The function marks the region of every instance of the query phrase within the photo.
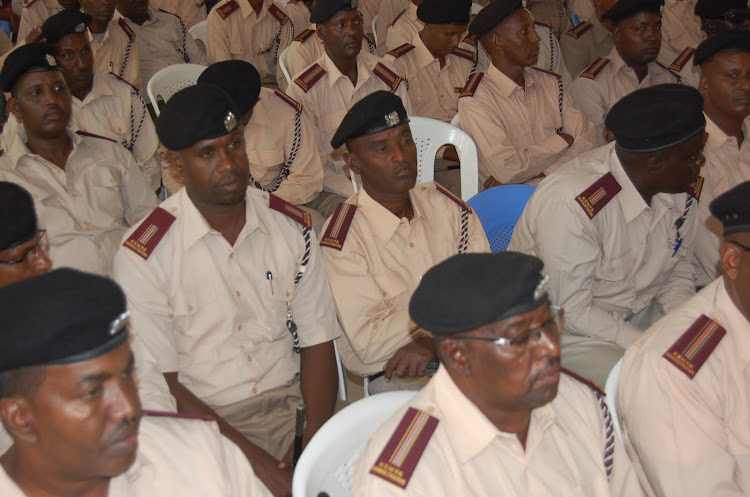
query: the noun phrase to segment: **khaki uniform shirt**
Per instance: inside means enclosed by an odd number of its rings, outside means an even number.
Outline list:
[[[278,57],[289,45],[294,36],[292,24],[287,17],[283,25],[269,11],[269,7],[274,6],[285,16],[285,12],[270,0],[264,0],[260,14],[256,14],[248,0],[222,0],[212,8],[208,16],[206,40],[208,58],[212,63],[228,60],[244,60],[254,65],[259,72],[264,83],[275,82]],[[220,10],[234,1],[240,7],[222,19]]]
[[[382,59],[361,51],[357,58],[357,68],[358,74],[356,87],[348,77],[344,76],[326,54],[315,62],[326,72],[320,79],[305,91],[297,80],[291,85],[289,92],[292,97],[303,105],[304,112],[317,131],[319,152],[324,169],[324,190],[348,197],[354,193],[348,171],[343,159],[345,144],[333,151],[330,142],[346,113],[355,103],[367,95],[379,90],[392,90],[392,86],[387,85],[381,78],[375,75],[373,71],[378,63],[385,65],[389,70],[395,72],[394,68]],[[407,91],[405,83],[400,82],[394,93],[401,98],[408,114],[413,115],[412,106]]]
[[[486,72],[472,96],[468,91],[460,98],[458,107],[461,126],[474,140],[478,149],[480,164],[479,173],[480,185],[492,176],[502,183],[524,183],[543,173],[549,174],[561,164],[594,147],[594,129],[592,125],[567,92],[563,92],[562,117],[559,105],[559,84],[556,76],[528,67],[524,70],[525,89],[520,87],[493,65]],[[559,127],[576,139],[571,147],[555,132]]]
[[[687,47],[696,47],[704,38],[701,26],[700,18],[694,15],[694,10],[697,0],[665,0],[662,18],[662,43],[658,59],[663,64],[667,66]],[[692,67],[692,60],[688,65]]]
[[[410,0],[382,0],[378,8],[378,18],[376,23],[378,47],[377,54],[383,56],[389,49],[386,48],[386,41],[388,28],[392,25],[400,13],[404,11],[411,4]]]
[[[30,152],[26,145],[25,133],[22,127],[14,133],[3,135],[5,152],[0,159],[0,179],[19,184],[30,192],[34,200],[40,227],[46,229],[49,242],[49,255],[55,267],[69,267],[106,276],[110,276],[114,257],[124,232],[152,210],[157,205],[157,199],[147,180],[128,151],[121,146],[103,138],[82,137],[69,131],[73,147],[64,170]]]
[[[8,36],[7,36],[3,30],[0,34],[0,56],[4,55],[9,52],[13,49],[13,44]]]
[[[428,384],[377,431],[367,444],[354,469],[353,497],[426,496],[439,495],[485,497],[495,496],[512,497],[543,496],[578,497],[637,497],[643,495],[636,476],[618,437],[614,437],[613,471],[608,479],[604,463],[604,453],[607,446],[607,429],[600,403],[591,388],[562,373],[558,393],[553,401],[532,411],[526,445],[522,446],[516,435],[498,430],[476,405],[472,403],[456,385],[442,366]],[[410,406],[425,413],[437,424],[405,489],[369,472],[380,460],[380,455]]]
[[[19,24],[18,30],[17,41],[25,40],[29,33],[36,28],[41,28],[42,25],[49,17],[62,11],[63,9],[57,0],[36,0],[32,1],[24,2],[24,5],[31,4],[28,6],[24,6]]]
[[[182,19],[185,24],[187,29],[189,29],[200,22],[206,20],[206,8],[205,1],[201,0],[149,0],[149,5],[152,9],[157,10],[161,9],[165,11],[178,15]]]
[[[108,27],[101,42],[97,41],[88,30],[89,38],[94,55],[95,68],[102,74],[108,74],[112,72],[140,90],[145,92],[146,88],[142,87],[141,67],[139,45],[132,30],[126,31],[117,19],[113,18]]]
[[[250,398],[277,387],[290,384],[299,377],[299,354],[294,353],[292,337],[286,326],[287,302],[298,327],[301,348],[333,340],[340,332],[318,245],[312,239],[309,263],[297,287],[293,283],[306,249],[300,224],[268,207],[269,194],[250,187],[246,195],[246,222],[234,245],[230,246],[222,235],[210,227],[183,188],[159,206],[176,218],[146,260],[124,245],[116,255],[114,274],[128,298],[132,327],[155,357],[161,372],[178,372],[179,381],[210,406],[222,406]]]
[[[349,371],[362,376],[378,373],[398,349],[412,341],[414,337],[409,331],[414,325],[409,316],[408,307],[409,299],[427,270],[458,252],[461,230],[462,209],[450,198],[436,189],[433,182],[417,184],[409,194],[414,211],[414,219],[398,218],[368,195],[363,188],[346,201],[357,208],[341,251],[323,245],[322,251],[334,297],[346,338],[338,342],[340,352],[345,365]],[[489,245],[476,213],[468,215],[468,241],[467,252],[489,252]],[[330,218],[322,231],[324,235]]]
[[[408,6],[393,24],[388,27],[387,34],[385,42],[387,50],[393,50],[406,43],[411,43],[415,35],[418,35],[425,26],[416,16],[417,6],[410,2]]]
[[[598,146],[606,144],[604,120],[610,109],[623,97],[639,89],[666,83],[678,83],[679,79],[677,75],[655,62],[648,65],[648,73],[644,79],[639,82],[634,70],[626,64],[614,47],[608,57],[609,61],[594,78],[578,76],[570,87],[570,93],[575,101],[596,128],[596,138]]]
[[[560,43],[565,62],[570,73],[574,80],[585,69],[591,65],[598,57],[605,57],[611,52],[614,47],[614,43],[611,33],[605,28],[601,24],[596,18],[591,22],[593,26],[576,38],[572,29],[560,35]]]
[[[385,56],[385,60],[395,67],[397,73],[404,76],[408,82],[408,91],[416,116],[428,117],[450,123],[458,111],[458,95],[466,83],[468,77],[476,67],[476,63],[457,55],[449,55],[445,57],[445,66],[441,69],[439,60],[433,56],[423,42],[418,33],[411,41],[412,50],[398,57],[390,53]]]
[[[305,30],[309,28],[311,24],[310,19],[310,9],[305,4],[303,0],[291,0],[285,4],[279,0],[274,0],[276,4],[284,10],[290,17],[293,23],[293,35],[297,36]]]
[[[747,366],[750,361],[750,323],[727,295],[724,278],[720,278],[656,324],[625,352],[619,386],[619,402],[622,415],[625,444],[644,488],[649,496],[668,497],[745,496],[750,493],[750,427],[747,422],[750,405],[750,370]],[[709,338],[705,359],[689,361],[697,372],[692,378],[682,369],[663,356],[673,350],[675,343],[702,315],[714,321],[727,332],[716,345]],[[688,335],[695,336],[702,325],[698,322],[698,328]],[[682,347],[676,346],[677,353],[682,352]]]
[[[527,8],[533,16],[535,20],[544,21],[551,24],[558,39],[562,33],[564,33],[572,27],[569,8],[565,4],[565,0],[534,0],[531,2],[527,2]]]
[[[675,221],[680,218],[685,210],[687,194],[656,194],[649,207],[628,177],[616,155],[613,143],[595,150],[566,164],[561,170],[541,183],[527,205],[516,227],[508,249],[538,256],[545,262],[545,272],[550,276],[549,289],[552,301],[566,309],[566,332],[614,343],[625,349],[641,334],[641,330],[626,320],[649,306],[654,298],[667,313],[694,295],[692,259],[697,227],[697,203],[693,201],[681,231],[683,241],[675,254],[676,236]],[[612,199],[597,211],[595,199],[590,216],[576,200],[578,196],[594,197],[583,193],[609,172],[622,189],[617,194],[611,186],[604,185],[604,199]]]

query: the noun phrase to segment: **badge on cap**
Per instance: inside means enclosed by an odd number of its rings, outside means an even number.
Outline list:
[[[397,112],[395,111],[394,111],[384,116],[384,118],[388,126],[393,127],[399,124],[400,120]]]
[[[664,4],[663,4],[661,5],[660,5],[659,9],[659,13],[660,15],[663,14]]]
[[[352,9],[358,9],[358,0],[351,0],[350,5]]]
[[[86,25],[83,23],[79,23],[74,29],[75,32],[78,33],[83,33],[86,29]]]
[[[526,8],[526,0],[522,0],[522,2],[521,3],[523,8]]]
[[[547,291],[546,287],[550,279],[548,275],[544,275],[538,284],[535,289],[534,295],[533,297],[535,301],[547,295]]]
[[[129,324],[130,311],[125,311],[119,315],[111,322],[108,333],[110,336],[114,336]]]
[[[237,125],[237,121],[235,116],[233,112],[229,111],[231,112],[228,112],[224,120],[224,124],[227,131],[229,132],[235,129]]]
[[[56,67],[57,65],[56,59],[50,54],[45,54],[45,58],[48,65],[52,67]]]

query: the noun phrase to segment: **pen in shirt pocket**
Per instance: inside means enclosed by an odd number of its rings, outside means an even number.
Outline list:
[[[269,282],[270,287],[271,291],[271,295],[274,296],[273,281],[273,275],[271,271],[267,271],[266,274],[266,278]]]

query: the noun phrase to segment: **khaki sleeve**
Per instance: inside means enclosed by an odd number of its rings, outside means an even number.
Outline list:
[[[129,152],[117,144],[113,148],[115,155],[115,160],[120,164],[123,179],[122,192],[125,209],[125,218],[129,226],[132,226],[147,215],[158,205],[158,201],[150,182],[138,166],[133,157]]]
[[[230,33],[228,32],[229,28],[213,8],[207,19],[206,42],[207,55],[209,62],[214,63],[232,59],[231,53],[229,47],[229,41]]]
[[[129,134],[132,147],[132,153],[135,159],[142,171],[149,181],[151,186],[152,190],[158,189],[161,183],[161,168],[157,154],[157,150],[159,143],[154,124],[152,119],[141,96],[131,90],[131,110],[133,118],[135,137]]]
[[[590,79],[578,77],[571,85],[569,89],[570,94],[577,105],[585,115],[595,128],[596,146],[602,146],[606,144],[604,119],[608,111],[607,106],[606,98],[600,94],[597,88]]]

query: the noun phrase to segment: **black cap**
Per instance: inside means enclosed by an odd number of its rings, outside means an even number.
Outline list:
[[[259,99],[261,87],[261,78],[256,68],[248,62],[241,60],[228,60],[212,64],[202,72],[198,79],[197,84],[212,84],[218,86],[228,94],[238,106],[242,117],[253,108]]]
[[[723,235],[740,232],[750,232],[750,181],[746,181],[727,191],[714,199],[709,206],[711,214],[720,220],[724,226]]]
[[[46,38],[47,42],[54,43],[67,34],[84,34],[88,25],[92,22],[92,16],[75,10],[63,10],[47,19],[42,25],[42,38]]]
[[[634,153],[648,153],[671,148],[688,140],[705,129],[706,122],[703,113],[703,100],[698,90],[687,85],[663,84],[638,90],[622,98],[614,105],[605,118],[605,125],[615,136],[617,145],[624,151]]]
[[[469,26],[469,34],[481,35],[490,30],[518,9],[526,8],[526,4],[525,0],[497,0],[480,10]]]
[[[426,272],[410,301],[409,310],[412,320],[422,328],[435,334],[448,335],[473,330],[488,324],[533,311],[548,301],[541,272],[544,264],[536,257],[514,252],[467,254],[456,255],[435,266]]]
[[[694,12],[695,15],[705,19],[716,18],[722,18],[728,14],[741,14],[750,15],[750,11],[747,0],[699,0],[695,5]]]
[[[750,32],[743,30],[730,30],[720,32],[708,38],[699,44],[694,55],[693,64],[699,65],[708,60],[719,52],[727,51],[750,52]]]
[[[162,110],[156,124],[157,135],[166,148],[172,150],[182,150],[189,147],[202,140],[218,138],[226,135],[235,130],[239,124],[241,113],[238,106],[234,101],[225,91],[214,85],[195,85],[182,89],[169,99]]]
[[[37,218],[33,199],[27,190],[16,184],[2,181],[0,185],[0,251],[6,250],[22,244],[30,240],[37,233]]]
[[[409,119],[400,97],[388,91],[380,90],[366,96],[353,105],[344,117],[331,141],[331,146],[335,149],[352,139],[377,133],[408,123]]]
[[[23,45],[15,49],[8,54],[0,74],[0,89],[4,92],[10,92],[17,81],[22,75],[28,72],[41,71],[61,71],[54,56],[50,45],[42,43],[31,43],[33,44]]]
[[[417,9],[417,18],[425,24],[445,24],[464,25],[469,23],[472,3],[471,0],[424,0]]]
[[[0,372],[23,367],[79,362],[91,359],[108,352],[126,341],[128,336],[127,325],[126,299],[120,287],[111,280],[97,275],[64,268],[18,282],[0,289],[0,331]]]
[[[601,16],[602,18],[611,20],[615,24],[621,21],[641,13],[653,13],[661,16],[664,5],[664,0],[620,0]]]
[[[341,11],[352,11],[358,9],[358,0],[319,0],[315,6],[311,11],[310,20],[311,23],[321,23],[331,18],[337,13]]]

